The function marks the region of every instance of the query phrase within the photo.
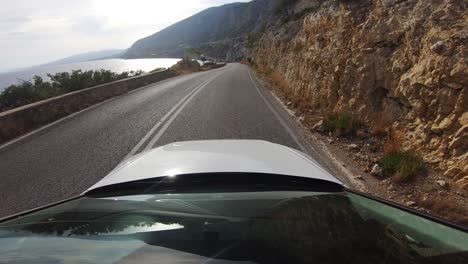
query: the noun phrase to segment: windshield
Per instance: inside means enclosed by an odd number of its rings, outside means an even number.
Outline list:
[[[462,263],[468,261],[468,233],[446,226],[351,192],[263,191],[245,191],[241,192],[216,192],[166,193],[95,198],[84,197],[2,223],[0,227],[0,253],[2,263],[155,263],[208,263],[397,263]]]

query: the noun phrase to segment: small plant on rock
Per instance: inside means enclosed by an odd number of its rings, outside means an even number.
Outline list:
[[[404,151],[401,149],[403,138],[401,134],[394,130],[390,129],[384,146],[384,155],[379,163],[382,167],[383,173],[386,176],[392,177],[393,180],[397,182],[403,182],[408,181],[412,179],[417,176],[425,175],[427,171],[424,162],[416,153],[409,151]]]
[[[426,168],[424,163],[422,159],[412,152],[404,151],[396,151],[385,155],[380,161],[384,175],[392,177],[396,182],[404,182],[410,180],[416,176],[423,175],[426,173]]]
[[[327,131],[332,132],[339,136],[347,135],[353,133],[360,127],[362,123],[354,117],[354,116],[347,112],[336,112],[330,113],[325,115],[324,123]]]

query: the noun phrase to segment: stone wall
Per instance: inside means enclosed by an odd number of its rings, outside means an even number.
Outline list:
[[[121,95],[133,90],[177,75],[174,71],[170,70],[163,71],[144,75],[97,86],[45,100],[0,113],[0,143],[2,143],[59,119],[66,116],[113,97]]]
[[[381,118],[390,118],[390,125],[406,134],[405,148],[419,152],[428,164],[444,171],[446,176],[452,178],[464,186],[468,186],[468,93],[467,89],[468,79],[467,57],[468,53],[468,25],[467,2],[455,0],[353,0],[329,1],[303,0],[298,2],[309,8],[306,15],[298,21],[290,22],[270,28],[262,38],[253,52],[255,61],[281,73],[290,84],[291,92],[306,99],[312,107],[318,110],[345,110],[353,113],[370,124]]]

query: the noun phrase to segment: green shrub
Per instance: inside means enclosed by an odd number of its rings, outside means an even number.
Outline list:
[[[422,159],[412,152],[402,151],[395,151],[385,155],[379,162],[382,167],[383,172],[385,176],[393,177],[394,181],[401,182],[408,181],[416,176],[426,174],[426,168],[424,163]]]
[[[151,71],[149,72],[152,73],[153,73],[165,70],[167,69],[163,67],[159,67]]]
[[[198,62],[188,58],[189,57],[185,57],[176,64],[170,68],[180,74],[190,72],[195,72],[200,71],[201,67],[199,63]]]
[[[363,124],[349,113],[347,112],[339,112],[337,113],[330,113],[326,115],[324,121],[326,130],[334,133],[338,136],[347,135],[353,133]]]
[[[116,73],[109,70],[102,70],[90,71],[74,70],[70,73],[66,72],[57,73],[53,75],[50,74],[46,75],[50,78],[49,82],[44,81],[42,77],[38,76],[34,76],[32,82],[26,81],[16,85],[11,85],[0,93],[0,112],[50,98],[67,93],[107,83],[135,76],[141,75],[144,72],[140,70],[130,72]]]

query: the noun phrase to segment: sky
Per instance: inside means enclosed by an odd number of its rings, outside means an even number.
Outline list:
[[[0,0],[0,72],[8,70],[40,64],[56,60],[61,58],[86,52],[108,49],[124,49],[130,47],[136,40],[154,33],[170,25],[207,8],[233,2],[246,2],[250,0],[40,0]]]

